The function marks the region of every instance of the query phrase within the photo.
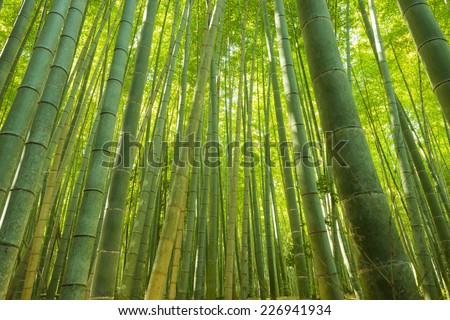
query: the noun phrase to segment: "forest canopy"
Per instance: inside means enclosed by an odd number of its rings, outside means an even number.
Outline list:
[[[450,287],[450,126],[450,2],[446,0],[400,0],[396,1],[352,0],[182,0],[0,0],[0,267],[0,299],[448,299]]]

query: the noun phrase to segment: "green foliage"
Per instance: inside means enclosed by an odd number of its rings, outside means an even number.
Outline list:
[[[331,192],[331,185],[333,182],[333,181],[329,176],[328,174],[322,174],[317,181],[318,190],[320,193],[327,194]]]

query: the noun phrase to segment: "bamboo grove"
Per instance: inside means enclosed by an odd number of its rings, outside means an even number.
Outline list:
[[[446,39],[450,36],[450,5],[446,0],[358,0],[205,0],[8,0],[0,3],[0,299],[449,299],[450,284],[450,147],[450,48]]]

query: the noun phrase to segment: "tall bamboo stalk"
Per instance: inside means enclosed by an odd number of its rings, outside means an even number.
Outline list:
[[[149,59],[152,42],[155,19],[159,2],[158,0],[148,0],[145,17],[141,31],[137,54],[127,102],[119,144],[118,158],[112,174],[107,203],[95,268],[91,294],[91,299],[113,299],[116,285],[117,269],[119,264],[122,235],[121,229],[123,225],[127,201],[128,187],[137,147],[135,138],[138,130],[138,123],[148,70]]]
[[[321,119],[321,126],[327,134],[327,146],[331,148],[333,159],[333,171],[341,204],[344,210],[358,267],[358,273],[366,299],[414,299],[418,297],[413,274],[393,222],[386,197],[382,190],[359,118],[346,73],[343,68],[326,2],[322,0],[297,0],[297,8],[311,76]]]
[[[83,299],[90,271],[91,260],[94,253],[94,248],[97,237],[98,222],[102,211],[106,189],[107,176],[110,168],[106,165],[110,162],[107,156],[110,152],[107,145],[112,141],[118,108],[120,100],[129,52],[129,45],[132,33],[132,22],[137,4],[137,0],[126,0],[123,6],[122,17],[119,28],[109,75],[102,101],[99,123],[88,167],[85,188],[77,222],[72,239],[72,244],[69,250],[67,264],[61,288],[60,299]]]
[[[411,33],[421,59],[424,64],[426,71],[434,92],[448,121],[450,121],[450,48],[447,41],[426,0],[397,0],[398,5]]]

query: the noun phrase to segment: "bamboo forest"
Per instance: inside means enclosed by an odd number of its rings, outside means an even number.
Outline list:
[[[14,300],[201,299],[283,300],[304,299],[391,300],[450,299],[450,46],[450,0],[125,0],[0,0],[0,299]]]

